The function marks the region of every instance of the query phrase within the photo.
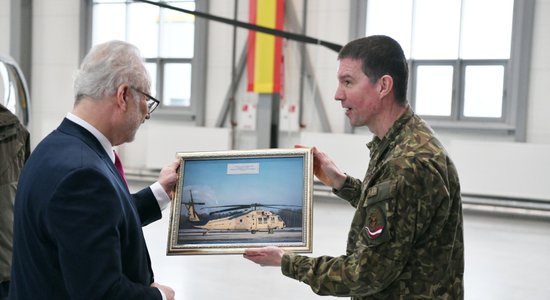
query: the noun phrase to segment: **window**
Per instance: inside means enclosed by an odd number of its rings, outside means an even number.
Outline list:
[[[91,0],[91,18],[90,35],[91,45],[114,39],[125,40],[137,46],[145,60],[145,64],[152,81],[151,94],[156,96],[161,102],[158,110],[160,115],[183,115],[195,118],[197,113],[203,111],[200,107],[204,101],[195,101],[191,99],[201,99],[204,94],[204,81],[196,77],[205,73],[199,69],[204,69],[204,59],[201,55],[207,51],[201,50],[206,48],[205,39],[196,38],[197,32],[201,32],[198,27],[205,26],[206,20],[201,22],[192,15],[146,3],[118,0]],[[170,0],[163,2],[168,5],[187,10],[206,9],[206,4],[201,4],[192,0]]]
[[[384,34],[395,38],[402,46],[410,65],[409,100],[416,112],[437,126],[460,127],[470,123],[479,128],[489,127],[513,131],[522,117],[515,113],[515,109],[522,104],[518,92],[522,87],[511,79],[514,74],[528,74],[526,66],[520,67],[516,60],[529,54],[532,25],[526,24],[532,17],[532,1],[494,0],[368,0],[365,6],[365,35]]]

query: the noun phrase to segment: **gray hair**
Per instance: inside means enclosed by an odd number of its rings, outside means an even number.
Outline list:
[[[139,89],[148,90],[150,86],[150,78],[144,66],[143,61],[139,49],[135,46],[126,42],[120,41],[110,41],[105,43],[99,44],[93,47],[83,60],[79,70],[76,73],[74,79],[74,86],[75,104],[83,97],[88,96],[95,99],[110,95],[115,93],[117,88],[122,84],[126,84]]]

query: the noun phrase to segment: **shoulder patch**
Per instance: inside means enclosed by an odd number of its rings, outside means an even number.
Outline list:
[[[383,232],[385,228],[386,224],[386,216],[383,210],[378,206],[374,206],[367,209],[367,223],[365,227],[366,233],[367,231],[367,236],[371,239],[375,239],[379,237]]]

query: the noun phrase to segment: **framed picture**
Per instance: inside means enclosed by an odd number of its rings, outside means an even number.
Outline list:
[[[312,252],[312,201],[313,165],[311,149],[303,148],[290,149],[246,150],[203,152],[185,152],[177,153],[177,157],[181,160],[176,191],[171,210],[167,251],[167,255],[210,254],[242,254],[246,248],[277,246],[289,251],[300,252]]]

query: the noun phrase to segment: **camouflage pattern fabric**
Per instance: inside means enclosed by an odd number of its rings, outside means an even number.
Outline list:
[[[284,254],[282,264],[282,274],[308,284],[314,292],[320,295],[349,296],[353,299],[464,299],[463,283],[464,254],[462,208],[458,175],[454,165],[428,125],[412,111],[411,107],[398,119],[382,140],[375,137],[368,145],[371,158],[366,176],[363,181],[348,176],[344,187],[335,193],[352,204],[356,209],[349,234],[346,255],[335,257],[325,256],[314,258],[293,254]]]
[[[19,175],[27,158],[30,156],[30,138],[29,133],[14,114],[0,103],[0,203],[0,282],[9,281],[10,279],[13,244],[13,209]]]

